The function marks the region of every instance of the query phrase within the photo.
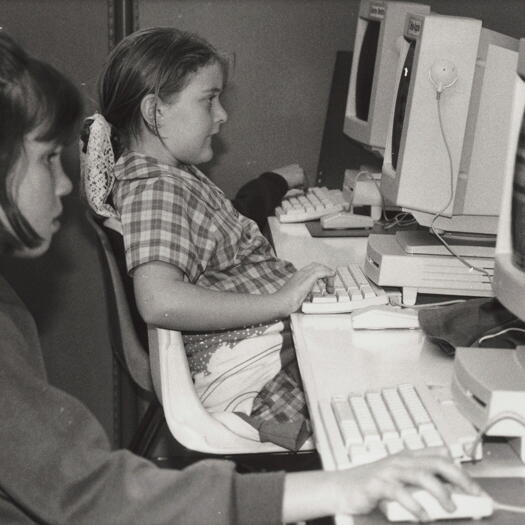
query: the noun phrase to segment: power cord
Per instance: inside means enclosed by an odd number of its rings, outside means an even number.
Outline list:
[[[497,333],[485,335],[478,339],[477,343],[478,345],[484,341],[490,339],[495,338],[499,336],[509,332],[514,331],[522,333],[525,333],[525,329],[520,328],[516,327],[508,327],[510,328],[503,329],[497,332]]]
[[[465,302],[465,299],[457,299],[453,300],[449,300],[430,303],[415,305],[408,305],[402,302],[395,303],[396,306],[400,306],[403,308],[409,308],[417,310],[423,310],[421,309],[431,308],[456,304]]]
[[[474,265],[469,262],[452,248],[435,228],[435,222],[450,205],[452,203],[454,192],[453,162],[451,153],[444,129],[441,108],[441,91],[436,93],[437,110],[440,130],[447,154],[449,162],[449,167],[450,193],[449,198],[445,206],[434,215],[431,222],[430,229],[433,233],[451,254],[472,271],[476,271],[486,276],[492,284],[492,275],[485,269]]]

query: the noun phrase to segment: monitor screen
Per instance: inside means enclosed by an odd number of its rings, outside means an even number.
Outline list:
[[[350,81],[345,114],[344,131],[347,136],[382,156],[385,147],[388,123],[391,111],[396,80],[396,71],[399,54],[399,42],[402,38],[406,14],[410,12],[426,14],[430,12],[430,7],[423,4],[404,2],[391,2],[379,0],[361,0],[354,44]]]
[[[398,87],[396,97],[391,135],[392,144],[391,155],[391,160],[394,171],[396,170],[401,140],[402,132],[405,120],[406,109],[408,100],[408,93],[410,84],[412,68],[414,59],[415,41],[411,41],[408,48],[405,60],[403,64]]]
[[[514,173],[511,212],[512,262],[521,270],[525,273],[525,117],[522,122],[515,159],[515,169]]]
[[[368,121],[369,115],[371,92],[379,38],[380,24],[378,21],[370,20],[366,24],[366,29],[363,37],[356,76],[355,101],[356,117],[363,121]]]

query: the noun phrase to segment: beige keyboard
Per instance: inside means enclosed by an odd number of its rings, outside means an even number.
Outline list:
[[[352,393],[347,396],[335,396],[329,401],[319,403],[320,412],[329,437],[334,460],[337,469],[372,462],[405,449],[414,450],[436,446],[446,446],[456,461],[472,461],[470,450],[477,434],[475,428],[464,418],[453,404],[439,404],[425,384],[402,384],[371,391]],[[481,446],[476,451],[476,459],[481,458]]]
[[[325,314],[346,313],[351,312],[357,309],[375,305],[383,305],[388,303],[389,299],[385,291],[367,278],[358,264],[353,263],[346,266],[337,267],[333,293],[327,293],[325,289],[320,285],[316,285],[312,291],[309,298],[302,305],[302,312],[309,314]]]
[[[281,223],[305,222],[318,219],[326,215],[349,209],[349,204],[343,196],[342,190],[335,189],[331,190],[325,187],[311,187],[302,194],[284,198],[280,206],[276,208],[275,215]]]

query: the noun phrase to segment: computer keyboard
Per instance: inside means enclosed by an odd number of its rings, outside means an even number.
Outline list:
[[[335,465],[339,469],[371,462],[406,449],[413,450],[435,446],[447,446],[455,461],[473,461],[470,453],[472,444],[476,438],[476,430],[459,412],[452,403],[439,404],[425,384],[411,384],[407,383],[365,392],[352,393],[347,396],[333,396],[330,401],[319,401],[319,409],[329,437]],[[476,449],[476,459],[481,458],[481,446]]]
[[[325,187],[313,187],[306,190],[303,194],[283,198],[280,206],[276,208],[275,215],[281,223],[304,222],[321,218],[323,216],[345,210],[349,209],[349,204],[343,196],[342,190],[332,189],[331,190]]]
[[[329,293],[319,285],[315,286],[307,300],[302,303],[302,312],[309,314],[320,314],[347,313],[357,309],[369,306],[387,304],[389,300],[386,292],[368,279],[358,264],[354,263],[345,266],[337,267],[334,283],[334,289],[333,293]]]

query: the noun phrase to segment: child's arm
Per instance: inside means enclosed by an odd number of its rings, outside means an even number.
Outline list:
[[[286,474],[283,504],[283,521],[287,523],[302,520],[314,519],[321,516],[339,514],[364,514],[370,512],[383,499],[396,500],[420,520],[429,520],[421,505],[413,497],[407,488],[409,486],[421,487],[434,496],[446,510],[453,511],[455,507],[450,497],[450,489],[443,484],[447,482],[470,494],[477,495],[480,491],[479,487],[458,467],[451,462],[445,449],[441,448],[429,448],[414,452],[406,452],[386,458],[380,461],[341,471],[331,472],[315,471]]]
[[[298,310],[317,280],[333,276],[333,270],[323,265],[313,263],[296,272],[280,290],[272,294],[257,295],[253,294],[214,291],[183,281],[183,273],[171,264],[155,261],[141,265],[134,271],[133,276],[136,300],[140,314],[147,323],[163,328],[189,331],[194,330],[198,331],[233,328],[270,321],[279,318],[283,318]]]
[[[297,164],[293,164],[264,173],[255,179],[250,181],[241,187],[236,195],[232,200],[233,206],[243,215],[255,221],[262,232],[265,227],[269,216],[274,214],[276,207],[281,203],[284,196],[289,189],[304,185],[305,178],[303,169]]]

